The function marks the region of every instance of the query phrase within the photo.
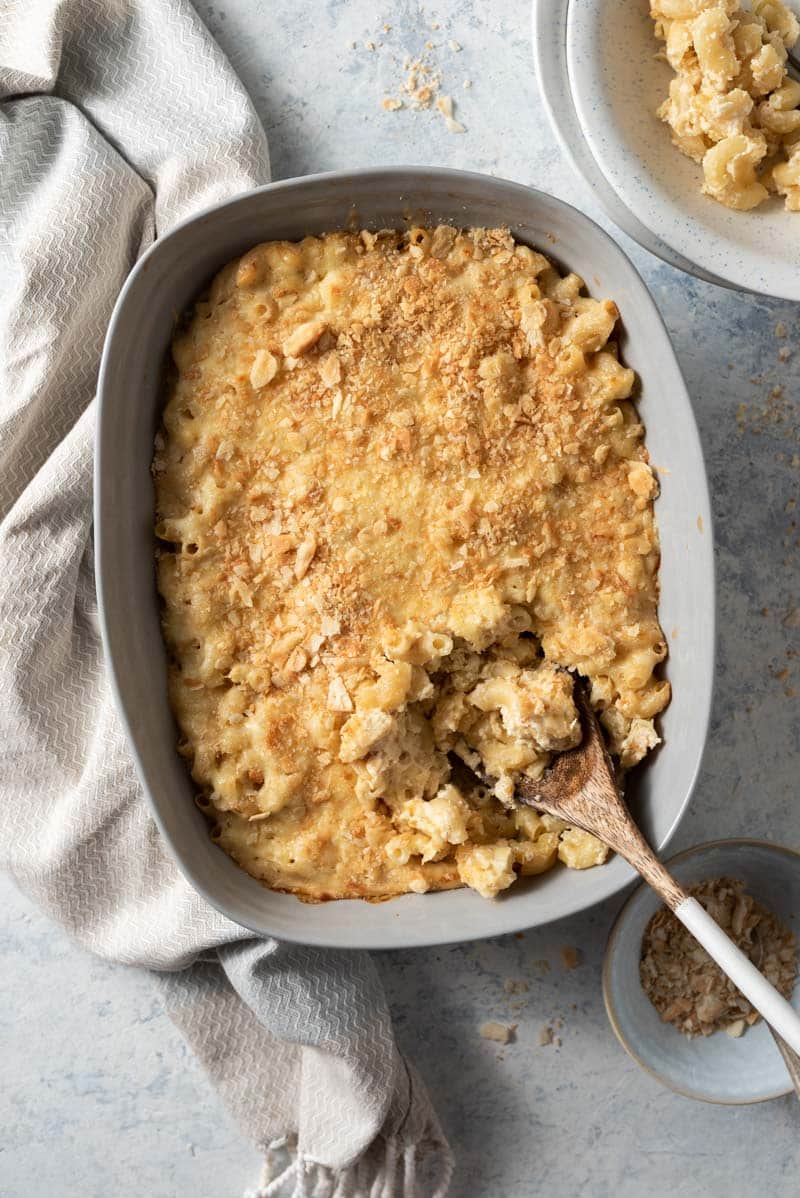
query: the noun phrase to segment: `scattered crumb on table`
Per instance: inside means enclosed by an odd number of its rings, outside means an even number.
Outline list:
[[[507,1044],[513,1042],[515,1038],[516,1024],[512,1024],[508,1025],[493,1021],[489,1021],[482,1024],[478,1032],[482,1038],[502,1044]]]
[[[565,969],[572,970],[578,967],[582,961],[582,955],[578,949],[573,946],[567,945],[563,945],[560,949],[562,963]]]

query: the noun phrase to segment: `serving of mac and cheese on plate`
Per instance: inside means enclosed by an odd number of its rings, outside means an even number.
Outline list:
[[[800,83],[787,74],[787,51],[800,39],[800,24],[792,11],[779,0],[752,0],[749,9],[739,0],[650,0],[656,35],[664,42],[664,55],[675,72],[667,98],[657,113],[671,127],[673,143],[685,154],[703,166],[703,192],[731,209],[750,210],[761,204],[772,193],[784,197],[786,209],[800,211]]]
[[[601,0],[534,0],[534,13],[558,66],[541,77],[561,140],[610,218],[651,252],[680,269],[717,284],[794,301],[800,299],[800,241],[795,228],[800,197],[800,86],[792,76],[787,52],[799,28],[791,9],[775,0]],[[652,446],[656,445],[652,420],[647,422]],[[539,53],[540,75],[545,54]]]
[[[586,678],[611,749],[624,771],[659,743],[653,720],[669,701],[669,684],[656,672],[667,651],[657,615],[659,548],[653,513],[657,487],[631,397],[636,377],[618,359],[614,302],[589,298],[575,273],[562,277],[546,258],[501,230],[440,227],[334,234],[261,244],[225,267],[183,320],[173,343],[166,402],[153,465],[157,499],[158,579],[170,663],[169,690],[187,761],[215,840],[244,870],[268,886],[306,899],[375,898],[468,885],[492,897],[523,875],[542,873],[559,861],[578,870],[604,861],[607,850],[590,835],[511,803],[516,778],[539,776],[554,756],[581,739],[570,671]],[[483,787],[464,784],[460,761],[487,780]]]

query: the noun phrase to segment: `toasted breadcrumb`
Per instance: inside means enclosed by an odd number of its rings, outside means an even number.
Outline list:
[[[662,907],[648,923],[642,942],[640,977],[645,992],[665,1022],[670,1023],[690,1038],[697,1035],[707,1036],[721,1029],[736,1038],[761,1017],[672,912]],[[776,915],[746,892],[743,881],[724,877],[701,882],[689,888],[689,894],[698,900],[736,944],[786,999],[791,995],[797,975],[797,947],[794,934]]]
[[[568,970],[572,970],[576,968],[581,964],[582,956],[578,949],[569,945],[563,945],[560,949],[560,954],[564,968]]]
[[[515,1039],[516,1024],[507,1025],[492,1021],[488,1021],[481,1025],[479,1033],[482,1038],[502,1044],[507,1044],[511,1042]]]
[[[669,684],[650,673],[667,650],[657,620],[658,543],[653,510],[655,488],[631,395],[635,377],[617,357],[615,305],[588,297],[577,275],[561,276],[545,257],[502,230],[439,227],[400,230],[361,229],[257,246],[222,270],[172,343],[174,366],[153,468],[158,496],[158,568],[171,661],[170,690],[194,779],[203,792],[217,843],[258,880],[312,901],[448,889],[467,883],[487,896],[562,863],[581,869],[602,860],[597,844],[559,821],[504,805],[519,773],[534,777],[580,736],[568,665],[591,677],[611,748],[626,769],[649,749],[653,719],[669,700]],[[493,786],[471,795],[453,784],[451,755],[483,761]]]

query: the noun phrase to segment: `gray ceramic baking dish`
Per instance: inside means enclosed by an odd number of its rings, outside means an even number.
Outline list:
[[[469,226],[509,225],[514,235],[585,278],[591,294],[616,300],[623,321],[622,353],[641,378],[639,406],[653,463],[658,467],[663,488],[656,508],[663,547],[661,620],[671,646],[667,670],[675,696],[662,721],[664,745],[632,781],[633,806],[653,844],[663,849],[684,813],[697,777],[709,723],[714,663],[714,571],[708,488],[693,411],[668,337],[654,303],[630,261],[608,235],[581,213],[548,195],[508,181],[445,169],[400,167],[318,175],[274,183],[198,214],[159,239],[131,273],[120,295],[110,323],[99,380],[95,497],[96,562],[101,626],[115,695],[141,781],[164,839],[184,873],[207,900],[233,920],[257,932],[303,943],[338,947],[393,948],[437,944],[511,932],[551,921],[596,904],[623,888],[634,875],[621,859],[582,873],[561,868],[520,882],[491,903],[469,890],[407,896],[382,903],[348,900],[312,906],[262,887],[234,865],[210,840],[206,821],[193,802],[193,787],[175,747],[176,730],[166,697],[165,664],[153,563],[153,492],[149,469],[161,402],[161,370],[175,318],[224,263],[258,242],[357,225],[369,228],[401,227],[411,218]]]

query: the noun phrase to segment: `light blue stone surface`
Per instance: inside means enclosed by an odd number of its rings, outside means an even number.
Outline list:
[[[458,1157],[455,1198],[668,1198],[753,1198],[796,1195],[800,1173],[800,1112],[790,1098],[742,1110],[699,1105],[661,1088],[626,1057],[606,1024],[600,989],[600,960],[616,902],[518,939],[379,956],[402,1044],[426,1077]],[[800,848],[798,801],[800,670],[789,655],[800,648],[800,618],[783,621],[800,603],[800,572],[793,504],[800,488],[800,449],[795,401],[800,374],[800,326],[794,306],[733,294],[686,278],[624,241],[652,290],[669,327],[694,400],[711,478],[718,544],[720,637],[717,692],[711,741],[700,786],[674,847],[725,835],[763,835]],[[89,959],[4,883],[0,892],[0,1042],[2,1049],[0,1192],[4,1198],[237,1198],[256,1174],[257,1156],[239,1136],[168,1019],[159,1011],[146,976]],[[275,178],[321,170],[416,161],[492,172],[549,190],[597,217],[592,199],[559,156],[540,104],[531,65],[528,4],[473,0],[452,6],[299,0],[200,0],[198,7],[247,83],[269,133]],[[467,133],[450,135],[438,113],[384,112],[381,97],[399,94],[404,54],[417,54],[428,39]],[[501,1050],[478,1037],[478,1026],[488,1018],[518,1023],[517,1042]],[[539,1028],[559,1013],[565,1018],[560,1048],[537,1046]],[[567,943],[584,954],[579,969],[565,971],[558,952]],[[510,996],[502,987],[507,978],[528,980],[529,992]],[[779,321],[789,330],[785,341],[774,337]],[[777,358],[781,345],[794,351],[786,363]]]

